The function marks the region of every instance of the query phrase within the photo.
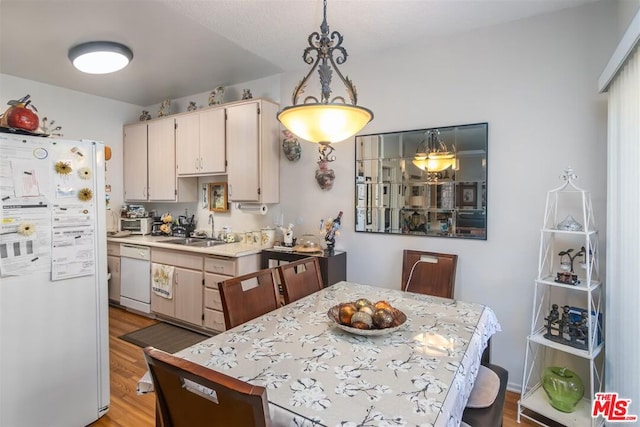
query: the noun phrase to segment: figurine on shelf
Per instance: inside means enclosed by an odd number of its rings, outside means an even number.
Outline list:
[[[196,102],[194,101],[190,101],[188,105],[187,110],[189,112],[195,111],[197,109]]]
[[[218,105],[223,103],[224,91],[224,87],[222,86],[218,86],[217,88],[210,93],[208,103],[209,106]]]
[[[581,250],[576,253],[572,255],[573,249],[568,249],[564,251],[559,252],[558,254],[560,257],[560,268],[562,271],[557,273],[556,277],[555,282],[560,283],[574,285],[581,284],[577,276],[574,272],[574,261],[576,257],[585,255],[585,248],[581,246]]]
[[[253,97],[252,93],[251,93],[250,89],[243,89],[242,100],[246,100],[254,98]]]

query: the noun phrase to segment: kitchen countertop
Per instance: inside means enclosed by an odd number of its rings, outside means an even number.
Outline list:
[[[242,243],[230,243],[222,244],[210,247],[199,247],[169,243],[167,241],[180,238],[173,236],[130,235],[121,237],[108,237],[107,241],[113,243],[121,243],[134,244],[153,247],[197,253],[204,255],[212,255],[228,257],[240,257],[259,253],[264,249],[271,248],[268,246],[264,246]]]

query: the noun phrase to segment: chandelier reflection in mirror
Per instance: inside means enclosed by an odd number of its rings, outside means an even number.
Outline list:
[[[357,93],[356,88],[352,81],[341,73],[336,65],[345,63],[348,55],[346,49],[342,46],[343,36],[337,31],[330,32],[327,22],[327,1],[323,0],[323,21],[320,27],[321,33],[314,32],[307,37],[309,46],[305,48],[303,55],[304,63],[312,65],[310,70],[294,89],[292,97],[292,105],[283,109],[278,115],[278,119],[286,128],[299,137],[308,141],[320,144],[319,150],[321,163],[334,160],[336,156],[330,156],[333,149],[330,144],[344,140],[354,135],[373,119],[373,113],[368,109],[357,105]],[[320,98],[310,95],[305,97],[303,103],[299,105],[299,99],[307,87],[310,76],[317,68],[321,86]],[[335,96],[331,98],[332,90],[330,86],[332,78],[333,69],[344,85],[351,104],[348,104],[343,96]]]
[[[457,169],[456,153],[455,145],[452,144],[451,152],[448,150],[445,144],[440,137],[440,133],[439,129],[432,129],[427,132],[425,138],[419,144],[416,150],[416,154],[411,162],[419,169],[427,173],[427,180],[437,180],[439,175],[438,173],[450,168],[454,170]]]

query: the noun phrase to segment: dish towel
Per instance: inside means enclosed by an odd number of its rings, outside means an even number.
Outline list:
[[[156,263],[152,263],[152,290],[157,295],[168,299],[172,299],[173,277],[175,267]]]

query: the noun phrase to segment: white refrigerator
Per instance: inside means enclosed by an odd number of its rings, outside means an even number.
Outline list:
[[[109,377],[107,277],[104,144],[92,141],[73,141],[0,133],[0,195],[2,199],[0,222],[0,427],[78,427],[88,425],[106,413],[109,407]]]

